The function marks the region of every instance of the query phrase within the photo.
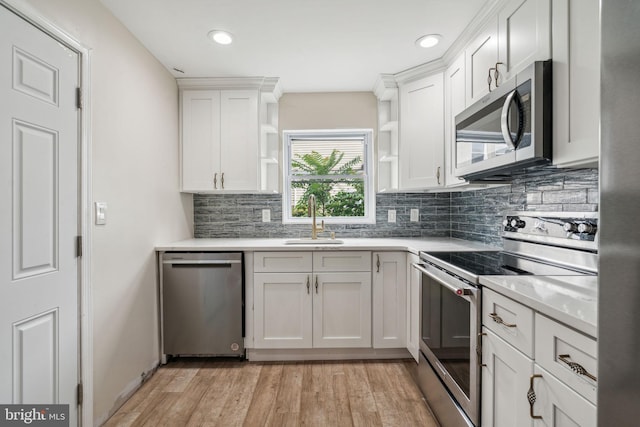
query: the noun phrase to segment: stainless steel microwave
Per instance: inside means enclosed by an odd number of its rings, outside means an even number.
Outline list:
[[[454,175],[472,181],[503,180],[511,175],[513,171],[531,166],[550,163],[552,151],[552,85],[551,60],[535,62],[456,116],[456,135],[452,152],[455,156]]]

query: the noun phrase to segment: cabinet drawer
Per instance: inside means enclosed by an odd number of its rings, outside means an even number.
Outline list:
[[[254,272],[312,272],[312,252],[293,251],[291,252],[256,252],[254,255]]]
[[[490,290],[485,287],[483,293],[482,323],[493,332],[531,358],[534,356],[533,348],[534,328],[534,312],[529,308],[517,302]]]
[[[355,271],[366,272],[371,270],[371,252],[365,251],[333,251],[325,252],[313,252],[313,266],[314,272],[332,272]]]
[[[535,319],[536,324],[535,333],[535,359],[537,363],[591,402],[596,404],[596,397],[597,381],[584,374],[580,374],[572,370],[569,364],[577,363],[589,374],[597,378],[597,341],[539,314],[536,314]],[[580,370],[578,366],[574,365],[575,369]]]

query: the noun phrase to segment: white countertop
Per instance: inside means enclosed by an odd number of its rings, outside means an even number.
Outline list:
[[[480,284],[530,307],[539,312],[555,319],[593,337],[597,337],[597,276],[480,276]]]
[[[294,239],[263,238],[259,239],[243,238],[197,238],[184,240],[164,245],[155,246],[157,251],[282,251],[314,250],[391,250],[408,251],[416,254],[420,251],[467,251],[497,249],[482,243],[452,238],[428,237],[421,238],[338,238],[345,243],[339,244],[286,244],[287,241]]]

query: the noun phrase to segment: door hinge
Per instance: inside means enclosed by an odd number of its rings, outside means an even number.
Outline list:
[[[82,257],[83,253],[83,249],[82,244],[83,243],[81,235],[80,235],[76,237],[76,257]]]
[[[82,91],[80,87],[77,87],[76,90],[76,105],[77,109],[81,109],[83,108],[82,99]]]
[[[83,384],[81,383],[80,382],[77,386],[77,405],[79,406],[83,404]]]

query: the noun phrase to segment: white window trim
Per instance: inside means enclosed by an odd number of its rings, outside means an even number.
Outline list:
[[[291,178],[290,174],[291,146],[292,141],[304,139],[319,139],[323,140],[334,139],[363,138],[364,146],[363,158],[365,169],[364,189],[365,195],[365,217],[318,217],[318,220],[324,220],[325,224],[375,224],[376,220],[375,205],[375,193],[373,175],[373,129],[328,129],[326,130],[283,130],[284,151],[283,156],[283,173],[282,222],[286,224],[311,224],[312,220],[310,217],[292,217],[291,206]]]

